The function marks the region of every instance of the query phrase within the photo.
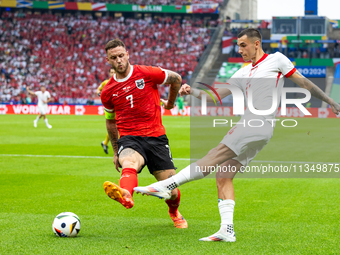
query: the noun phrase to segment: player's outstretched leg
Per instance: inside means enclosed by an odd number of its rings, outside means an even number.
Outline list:
[[[214,166],[218,165],[228,160],[237,156],[230,148],[223,144],[221,142],[218,146],[209,151],[209,153],[201,159],[194,163],[188,166],[179,172],[175,175],[167,179],[150,185],[145,187],[136,187],[134,190],[138,193],[150,195],[166,199],[170,199],[170,191],[188,182],[201,179],[210,174],[211,169],[214,169]]]
[[[188,228],[188,226],[187,222],[178,210],[178,208],[180,204],[180,199],[181,195],[179,189],[177,189],[177,197],[174,199],[173,200],[169,199],[165,201],[167,204],[169,208],[169,213],[170,217],[173,221],[176,228]]]
[[[195,163],[193,163],[185,168],[175,175],[165,180],[157,182],[145,187],[137,187],[133,189],[138,193],[155,196],[160,198],[169,199],[170,199],[172,190],[185,183],[192,180],[197,180],[205,177],[201,171],[195,171],[195,169],[199,166]]]
[[[105,181],[103,185],[105,192],[110,198],[120,203],[126,208],[128,209],[133,207],[134,203],[134,202],[130,193],[128,190],[122,188],[116,184],[109,181]]]

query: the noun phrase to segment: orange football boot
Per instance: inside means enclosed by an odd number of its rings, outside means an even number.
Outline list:
[[[188,228],[188,226],[187,222],[178,210],[177,209],[175,213],[170,213],[169,211],[169,214],[174,223],[175,227],[178,228]]]
[[[133,199],[129,191],[120,187],[116,184],[109,181],[105,181],[103,185],[105,192],[110,198],[122,204],[125,208],[129,209],[133,207],[134,203]]]

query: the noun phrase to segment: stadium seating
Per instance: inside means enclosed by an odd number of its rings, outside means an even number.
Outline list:
[[[46,84],[56,102],[63,103],[66,98],[68,103],[86,103],[88,98],[92,98],[95,90],[103,80],[107,79],[109,67],[105,59],[105,44],[110,40],[118,37],[125,42],[130,55],[130,63],[158,66],[176,71],[182,75],[184,83],[188,79],[196,66],[201,55],[210,39],[210,30],[204,27],[202,20],[186,20],[180,21],[169,18],[149,19],[145,20],[137,19],[114,19],[110,17],[95,19],[91,16],[58,16],[54,14],[45,14],[41,15],[18,13],[4,12],[0,20],[0,102],[25,103],[27,99],[22,91],[26,85],[31,86],[33,90],[38,89],[41,84]],[[166,89],[161,90],[166,93]],[[77,102],[72,100],[77,98]]]
[[[224,0],[105,0],[107,1],[99,0],[91,0],[93,1],[85,0],[69,0],[66,2],[94,2],[94,3],[98,2],[103,3],[103,2],[115,4],[129,4],[150,5],[181,5],[202,4],[213,4],[211,3],[217,4],[215,3],[222,4]],[[47,0],[40,0],[43,1],[49,1]]]

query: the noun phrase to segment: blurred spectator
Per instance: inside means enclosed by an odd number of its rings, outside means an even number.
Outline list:
[[[176,20],[169,17],[154,19],[131,19],[104,17],[95,19],[91,16],[75,15],[62,17],[54,14],[33,14],[4,12],[0,20],[0,97],[2,102],[18,102],[13,98],[19,96],[26,84],[31,86],[33,90],[45,85],[57,103],[80,104],[86,104],[87,100],[102,81],[106,79],[109,67],[105,60],[106,54],[104,48],[108,41],[117,37],[124,41],[130,54],[130,63],[158,66],[175,71],[182,75],[183,83],[190,77],[210,39],[210,31],[201,19],[193,20]]]
[[[188,1],[182,0],[106,0],[105,2],[113,4],[128,4],[149,5],[181,5],[202,4],[213,4],[215,3],[222,4],[224,0],[186,0]],[[101,3],[104,1],[100,0],[91,0],[93,1],[85,0],[68,0],[68,2],[99,2]],[[45,1],[49,1],[47,0],[42,0]]]

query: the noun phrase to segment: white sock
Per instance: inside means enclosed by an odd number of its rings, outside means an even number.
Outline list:
[[[38,117],[34,120],[37,122],[40,120],[39,116],[36,116]]]
[[[50,125],[49,124],[47,118],[44,119],[46,126]]]
[[[188,166],[172,177],[178,186],[182,185],[183,184],[194,180],[198,180],[204,178],[204,177],[203,173],[200,168],[196,163],[193,163]]]
[[[219,210],[221,218],[221,226],[220,231],[223,232],[232,233],[233,231],[233,214],[235,205],[235,201],[230,199],[226,199],[228,200],[223,200],[218,203]]]
[[[166,189],[172,190],[179,186],[183,185],[183,184],[194,180],[198,180],[204,178],[204,176],[200,168],[196,163],[192,163],[192,164],[181,170],[180,172],[173,176],[168,179],[159,182],[162,186],[168,188]]]

